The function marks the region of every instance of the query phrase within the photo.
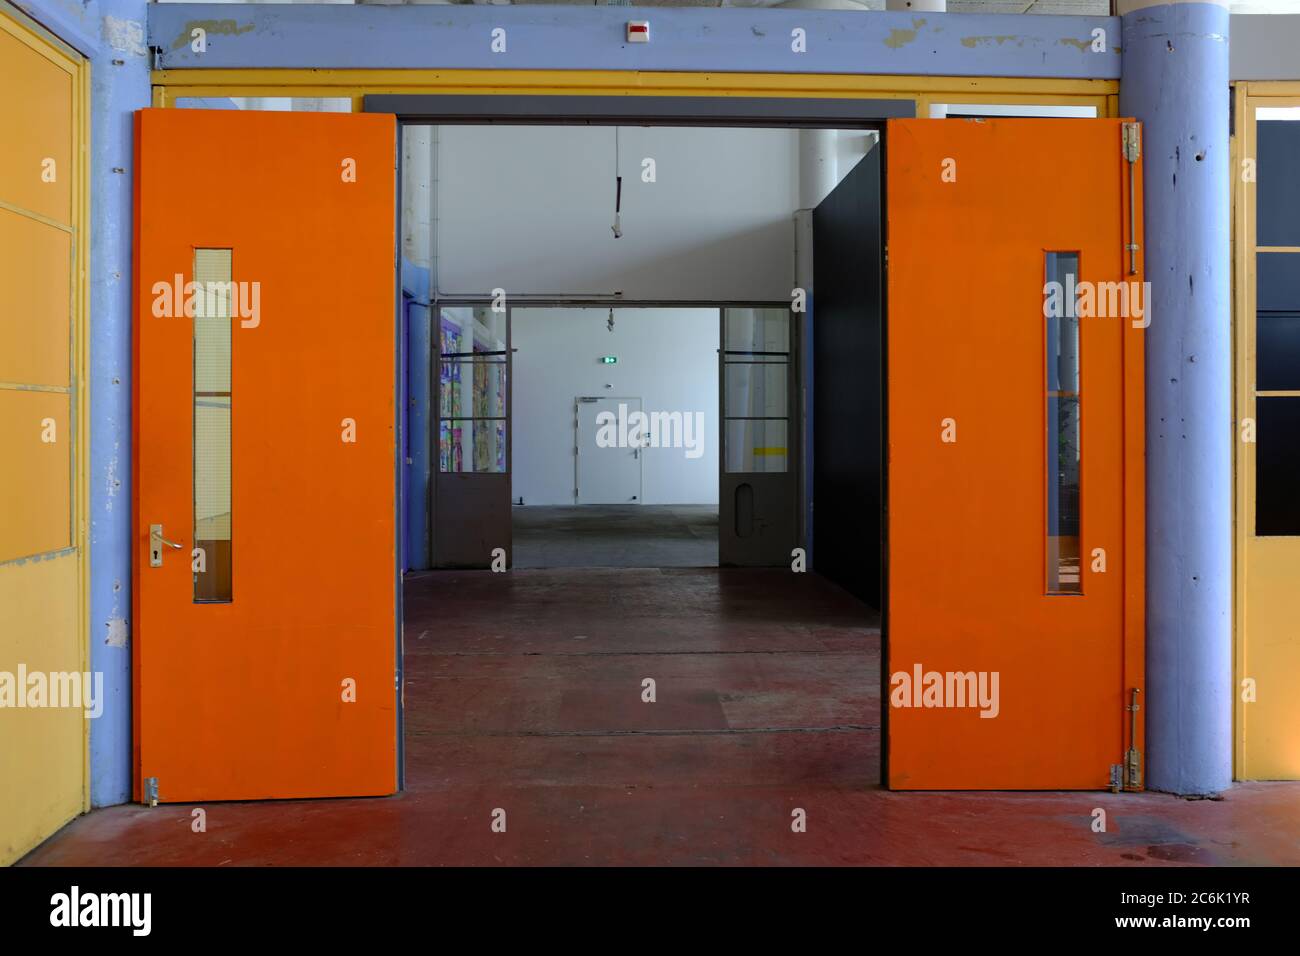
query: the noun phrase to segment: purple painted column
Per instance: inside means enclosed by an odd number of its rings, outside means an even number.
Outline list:
[[[103,674],[104,711],[90,726],[89,760],[91,801],[94,807],[126,802],[131,796],[132,737],[131,716],[131,471],[133,163],[132,112],[150,104],[149,59],[146,44],[147,0],[15,0],[20,8],[91,60],[90,234],[88,351],[90,468],[89,523],[90,598],[89,645],[91,669]]]
[[[1231,392],[1228,10],[1225,1],[1120,0],[1123,29],[1121,112],[1143,122],[1146,274],[1152,288],[1151,325],[1146,331],[1147,485],[1147,635],[1146,668],[1147,786],[1190,795],[1227,789],[1232,780],[1232,417]]]

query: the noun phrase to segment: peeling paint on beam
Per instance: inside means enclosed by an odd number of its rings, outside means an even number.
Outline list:
[[[256,28],[256,24],[252,23],[239,24],[236,20],[227,18],[219,20],[214,19],[196,20],[191,20],[185,23],[180,32],[173,41],[169,49],[174,51],[191,46],[196,30],[202,30],[206,36],[235,36],[252,31]]]
[[[159,69],[559,69],[822,74],[988,76],[1017,78],[1116,79],[1120,76],[1120,20],[1103,16],[1033,16],[932,13],[923,18],[910,13],[791,9],[696,8],[634,8],[595,6],[199,4],[149,4],[148,44],[161,50]],[[652,21],[655,39],[649,44],[626,44],[625,31],[629,17]],[[198,54],[191,47],[192,30],[207,30],[207,51]],[[1093,30],[1106,30],[1107,52],[1091,50]],[[504,30],[505,52],[492,52],[493,30]],[[807,52],[796,52],[791,34],[803,29]]]

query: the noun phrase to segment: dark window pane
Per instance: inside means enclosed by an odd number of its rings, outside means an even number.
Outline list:
[[[1256,388],[1260,390],[1300,390],[1300,312],[1286,313],[1262,312],[1257,315],[1257,355]]]
[[[1278,121],[1260,121],[1257,125],[1257,246],[1300,246],[1300,174],[1300,122],[1282,120]]]
[[[1300,535],[1300,397],[1259,397],[1256,401],[1257,440],[1256,469],[1256,535]]]
[[[1257,291],[1256,308],[1260,311],[1300,312],[1300,253],[1257,252]],[[1298,160],[1296,174],[1300,177],[1300,160]]]

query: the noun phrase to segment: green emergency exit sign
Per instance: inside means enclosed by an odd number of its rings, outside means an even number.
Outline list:
[[[600,358],[601,363],[607,365],[617,364],[618,360],[617,356],[611,355],[605,355]]]

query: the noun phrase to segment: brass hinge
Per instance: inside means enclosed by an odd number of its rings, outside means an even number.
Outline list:
[[[1134,163],[1141,157],[1141,135],[1140,126],[1135,122],[1131,123],[1127,122],[1122,124],[1122,140],[1123,156],[1127,162]]]
[[[1125,245],[1129,261],[1128,274],[1133,275],[1137,273],[1137,254],[1139,247],[1137,240],[1136,183],[1135,164],[1141,154],[1141,132],[1139,124],[1135,122],[1124,122],[1122,126],[1122,154],[1128,165],[1128,192],[1129,220],[1128,241]]]
[[[1125,787],[1129,790],[1140,790],[1142,786],[1141,754],[1136,745],[1136,724],[1137,714],[1140,708],[1137,701],[1140,690],[1136,688],[1131,688],[1131,702],[1127,707],[1130,717],[1130,746],[1125,756]]]

